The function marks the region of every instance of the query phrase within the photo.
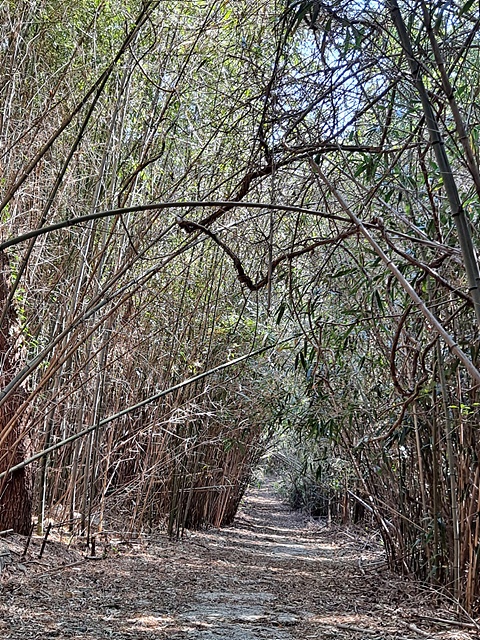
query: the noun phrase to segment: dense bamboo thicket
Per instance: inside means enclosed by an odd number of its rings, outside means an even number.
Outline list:
[[[230,130],[242,87],[226,100],[236,70],[218,69],[216,55],[229,56],[229,34],[221,31],[226,12],[214,7],[193,7],[177,15],[168,3],[97,5],[88,1],[69,8],[48,1],[41,6],[29,2],[3,5],[3,218],[3,239],[64,220],[122,207],[122,212],[33,238],[2,254],[3,366],[2,423],[3,471],[42,451],[47,451],[34,462],[34,509],[39,531],[48,517],[90,533],[91,526],[139,529],[166,524],[171,535],[186,527],[231,522],[271,420],[256,391],[264,376],[256,359],[216,372],[216,368],[258,347],[266,336],[256,301],[240,291],[224,253],[197,234],[189,238],[175,222],[175,216],[188,214],[188,209],[148,209],[148,203],[226,198],[238,180],[230,153],[224,144],[250,125],[239,120],[236,135]],[[30,529],[29,488],[13,499],[17,481],[26,485],[29,467],[3,477],[3,528]],[[248,147],[237,152],[236,164],[250,153]],[[17,525],[17,515],[24,503],[24,524]]]
[[[477,224],[479,195],[478,18],[472,5],[386,4],[208,0],[194,3],[80,0],[72,6],[53,0],[4,2],[0,8],[0,168],[1,172],[0,305],[0,528],[27,532],[33,520],[40,532],[48,520],[87,535],[106,529],[137,531],[162,527],[176,537],[187,527],[219,526],[231,522],[255,466],[265,451],[277,446],[275,468],[290,476],[296,497],[314,492],[319,515],[347,519],[366,511],[381,533],[390,565],[448,591],[469,612],[479,611],[480,496],[477,431],[479,413]]]

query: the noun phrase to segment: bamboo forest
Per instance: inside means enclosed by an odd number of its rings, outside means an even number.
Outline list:
[[[75,0],[0,0],[0,607],[11,607],[0,623],[4,638],[292,638],[471,638],[480,630],[480,274],[477,256],[480,220],[480,22],[478,2],[413,0]],[[15,597],[31,603],[41,575],[67,584],[74,563],[112,579],[116,561],[135,561],[111,542],[112,536],[131,545],[159,540],[157,564],[180,571],[181,557],[197,541],[198,554],[227,542],[241,526],[259,535],[291,529],[319,550],[321,534],[332,543],[357,554],[339,580],[355,594],[355,580],[387,582],[445,608],[436,628],[411,617],[401,631],[373,630],[357,616],[333,623],[329,634],[305,603],[272,619],[270,613],[239,615],[219,629],[189,618],[144,626],[113,622],[30,633]],[[278,566],[291,602],[295,602],[294,563]],[[187,578],[171,574],[172,589],[191,594]],[[257,589],[267,608],[272,601],[267,583]],[[252,524],[271,509],[269,524]]]

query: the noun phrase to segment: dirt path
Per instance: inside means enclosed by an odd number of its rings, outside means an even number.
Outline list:
[[[452,613],[440,605],[435,609],[431,594],[424,594],[409,581],[393,576],[384,568],[378,547],[372,542],[343,529],[318,525],[289,510],[276,499],[268,486],[251,491],[233,527],[190,535],[182,542],[174,543],[158,538],[127,546],[111,539],[105,550],[105,558],[86,561],[79,550],[51,540],[42,561],[36,560],[41,540],[34,540],[26,562],[18,562],[25,540],[14,536],[0,541],[0,558],[4,558],[0,604],[0,638],[10,639],[63,638],[98,640],[105,638],[147,640],[167,639],[234,640],[306,640],[312,638],[342,638],[380,640],[398,640],[428,638],[464,640],[478,636],[471,629],[440,624],[438,618],[453,618]]]

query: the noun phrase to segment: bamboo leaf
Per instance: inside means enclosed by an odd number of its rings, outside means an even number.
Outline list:
[[[468,12],[474,4],[476,0],[467,0],[467,1],[460,10],[459,15],[460,16],[461,16]]]
[[[282,302],[277,313],[276,318],[276,324],[279,325],[283,317],[286,307],[286,306],[285,302]]]

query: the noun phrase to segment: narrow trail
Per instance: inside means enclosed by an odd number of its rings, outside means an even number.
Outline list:
[[[410,640],[429,638],[464,640],[477,637],[473,630],[439,623],[438,618],[453,619],[452,614],[411,582],[389,573],[383,564],[379,547],[366,537],[361,537],[343,528],[322,526],[290,510],[274,497],[270,484],[251,491],[232,528],[190,534],[181,542],[173,543],[158,537],[124,545],[120,540],[110,540],[103,550],[105,557],[86,561],[81,551],[54,540],[49,543],[43,560],[36,560],[41,540],[34,540],[26,562],[18,562],[24,540],[18,537],[0,540],[0,551],[10,558],[2,573],[0,600],[0,638],[20,640],[42,638],[173,640],[189,639],[210,640],[306,640],[312,638],[342,638],[380,640]]]

